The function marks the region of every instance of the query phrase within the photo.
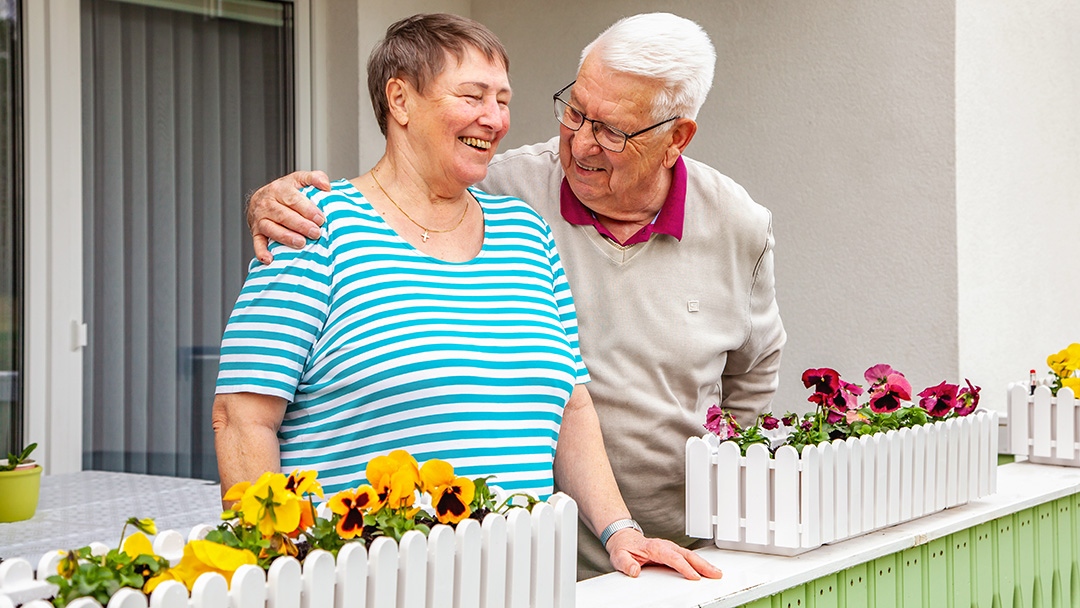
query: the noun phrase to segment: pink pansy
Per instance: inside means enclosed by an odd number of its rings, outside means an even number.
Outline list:
[[[864,374],[864,377],[869,384],[873,387],[885,383],[890,375],[897,373],[888,364],[879,364],[868,368]]]
[[[953,411],[956,405],[957,395],[959,388],[957,385],[948,383],[944,381],[936,386],[927,388],[918,394],[921,399],[919,404],[930,416],[938,418],[944,417]]]
[[[732,416],[717,405],[711,405],[707,412],[704,428],[713,433],[721,440],[731,439],[739,435],[737,423]]]
[[[775,417],[766,413],[761,419],[761,426],[766,430],[774,430],[778,428],[780,421]]]
[[[955,412],[959,416],[966,416],[973,412],[978,406],[981,387],[973,386],[969,379],[965,379],[967,386],[960,390],[956,404]]]
[[[863,389],[858,385],[841,380],[837,391],[832,400],[834,407],[843,413],[850,410],[858,409],[858,396],[863,395]]]
[[[834,424],[844,419],[845,414],[843,412],[847,410],[841,410],[831,407],[825,406],[826,420],[827,424]]]
[[[911,400],[911,385],[903,375],[890,369],[890,373],[871,389],[869,406],[875,413],[890,413],[898,410],[903,402]],[[876,366],[867,371],[868,382],[871,371],[883,366]]]

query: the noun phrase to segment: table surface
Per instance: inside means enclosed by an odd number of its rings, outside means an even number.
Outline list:
[[[203,480],[96,471],[83,472],[42,477],[39,504],[34,517],[27,521],[0,524],[0,558],[22,557],[35,564],[42,555],[51,550],[80,548],[98,540],[114,547],[119,540],[124,523],[130,517],[149,517],[154,519],[159,530],[173,529],[185,534],[196,525],[217,523],[220,519],[221,509],[219,483]]]
[[[997,493],[976,501],[862,536],[819,548],[795,557],[786,557],[708,548],[696,552],[725,572],[721,580],[686,581],[673,571],[647,567],[636,580],[619,574],[610,574],[580,582],[576,589],[577,606],[585,607],[610,605],[625,608],[705,607],[718,608],[738,606],[884,556],[902,551],[977,525],[1069,495],[1080,493],[1080,468],[1039,465],[1024,462],[999,466]]]

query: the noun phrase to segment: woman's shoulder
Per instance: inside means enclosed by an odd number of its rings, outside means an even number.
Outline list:
[[[356,204],[365,198],[348,179],[339,179],[332,182],[330,191],[324,191],[312,186],[306,187],[299,191],[322,210],[336,203]]]
[[[485,220],[496,225],[503,224],[520,226],[530,226],[537,231],[545,234],[550,232],[550,228],[546,221],[532,206],[520,198],[514,196],[488,193],[474,186],[469,189],[484,210]]]

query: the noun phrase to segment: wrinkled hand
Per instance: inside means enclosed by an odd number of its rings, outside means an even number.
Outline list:
[[[325,219],[315,204],[300,193],[299,189],[310,185],[325,191],[330,191],[330,180],[323,171],[297,171],[279,178],[255,191],[250,198],[247,208],[247,221],[251,231],[256,258],[267,265],[274,260],[268,249],[268,239],[296,248],[304,247],[307,238],[315,239],[319,238],[321,226]]]
[[[652,563],[669,567],[677,571],[685,578],[691,580],[699,580],[702,576],[716,580],[722,577],[721,571],[699,555],[668,540],[646,537],[635,530],[628,528],[617,532],[609,539],[607,547],[613,568],[631,577],[636,577],[640,574],[642,566]]]

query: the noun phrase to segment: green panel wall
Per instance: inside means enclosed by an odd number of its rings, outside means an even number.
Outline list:
[[[836,608],[870,606],[880,608],[1080,608],[1080,493],[1015,513],[904,551],[877,559],[748,604],[749,608]]]

